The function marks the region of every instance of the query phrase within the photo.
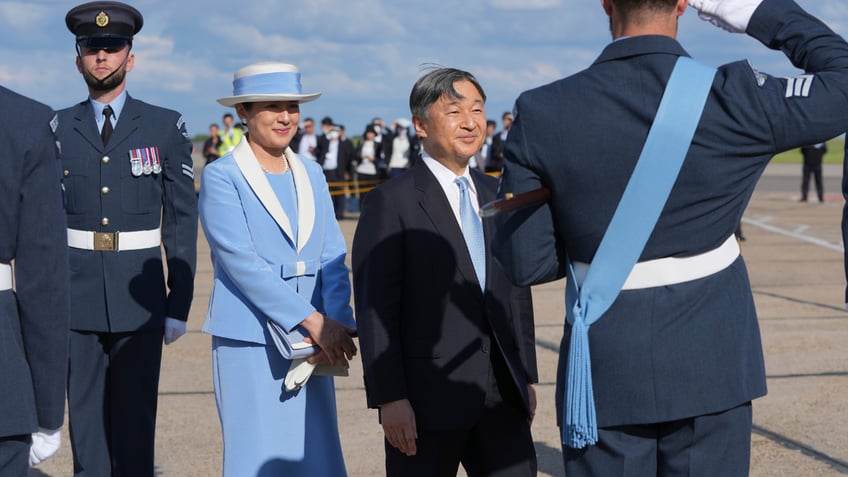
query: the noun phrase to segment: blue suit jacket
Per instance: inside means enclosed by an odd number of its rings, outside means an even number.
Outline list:
[[[516,103],[517,115],[507,141],[501,193],[527,191],[543,185],[552,188],[552,200],[546,205],[503,217],[494,252],[517,283],[527,284],[544,282],[565,276],[565,253],[577,261],[590,263],[636,163],[675,61],[686,52],[674,39],[662,36],[637,36],[611,43],[592,66],[581,73],[521,94]],[[837,136],[848,125],[848,44],[790,0],[764,0],[749,23],[748,33],[774,49],[782,48],[794,65],[809,72],[811,76],[788,79],[767,76],[743,61],[719,67],[700,122],[678,178],[640,260],[691,256],[717,247],[733,234],[768,159],[778,152]],[[766,385],[758,325],[745,264],[740,257],[732,266],[707,278],[670,286],[622,292],[607,313],[590,329],[591,356],[599,425],[606,426],[666,421],[724,410],[766,393]],[[570,334],[567,324],[561,351],[557,406],[561,406],[562,384]]]
[[[0,214],[0,263],[8,264],[15,259],[16,291],[0,291],[0,437],[29,434],[39,428],[58,429],[63,423],[68,351],[68,269],[67,238],[61,188],[60,169],[54,133],[55,115],[50,108],[0,87],[0,101],[5,112],[0,118]]]
[[[167,291],[160,248],[108,253],[70,248],[72,313],[71,329],[81,330],[121,332],[162,327],[166,316],[186,321],[192,299],[196,259],[197,207],[191,156],[192,145],[180,113],[147,104],[128,96],[108,145],[103,146],[89,100],[59,112],[59,128],[67,203],[68,228],[104,232],[148,230],[162,226],[162,240],[167,261]],[[162,162],[162,173],[137,176],[131,174],[130,150],[157,146]]]
[[[315,310],[351,327],[355,327],[350,306],[350,285],[348,268],[345,264],[346,245],[335,215],[328,188],[321,166],[310,160],[301,159],[313,191],[312,197],[298,196],[299,203],[314,201],[312,218],[299,213],[298,233],[304,232],[306,220],[312,223],[311,233],[296,240],[281,229],[252,189],[236,163],[234,154],[243,153],[253,155],[247,142],[243,140],[234,151],[204,168],[199,205],[202,226],[210,246],[215,276],[204,332],[231,339],[264,344],[272,344],[265,323],[270,318],[289,331]],[[297,262],[304,262],[305,274],[299,275],[297,271]]]

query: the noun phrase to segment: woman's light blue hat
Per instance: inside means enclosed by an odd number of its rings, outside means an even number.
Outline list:
[[[310,102],[318,98],[322,93],[302,93],[301,76],[296,66],[279,62],[260,62],[243,67],[234,74],[233,87],[233,95],[218,99],[218,103],[225,106],[232,107],[237,104],[270,101],[296,101],[300,103]]]

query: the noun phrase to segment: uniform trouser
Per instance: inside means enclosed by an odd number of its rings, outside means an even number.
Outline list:
[[[8,436],[0,437],[0,477],[27,477],[29,472],[29,453],[31,445],[31,435]]]
[[[334,207],[335,216],[338,220],[344,218],[345,209],[346,207],[345,186],[341,184],[344,182],[344,172],[338,169],[328,170],[324,170],[325,177],[329,185],[329,190],[331,195],[331,199]]]
[[[568,477],[602,476],[607,477],[743,477],[749,475],[752,422],[751,402],[720,413],[656,424],[623,426],[598,429],[598,444],[581,449],[572,449],[563,445],[565,473]]]
[[[129,333],[111,333],[71,331],[68,385],[68,396],[70,435],[74,461],[74,475],[80,477],[122,477],[133,476],[150,477],[154,475],[154,439],[159,375],[162,351],[163,328]]]
[[[821,161],[815,162],[811,162],[805,161],[803,165],[801,195],[802,200],[806,200],[808,195],[809,187],[809,180],[811,174],[814,179],[818,200],[823,202],[823,190],[822,167]]]

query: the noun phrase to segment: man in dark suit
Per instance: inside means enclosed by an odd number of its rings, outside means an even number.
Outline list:
[[[536,406],[532,384],[537,379],[530,289],[513,287],[489,253],[492,229],[481,221],[475,209],[495,196],[498,181],[468,167],[468,161],[479,149],[485,135],[485,94],[476,79],[468,72],[446,68],[431,71],[417,81],[410,96],[413,124],[421,140],[423,159],[406,173],[370,191],[359,220],[352,247],[355,299],[368,406],[379,409],[386,440],[386,470],[388,476],[455,476],[460,462],[471,476],[535,476],[537,461],[529,427]]]
[[[764,366],[756,313],[746,269],[733,235],[761,173],[775,153],[837,136],[848,122],[848,44],[791,0],[688,0],[705,18],[735,32],[746,32],[769,47],[782,50],[805,75],[794,78],[776,78],[757,71],[746,61],[718,67],[696,131],[676,181],[637,263],[615,302],[589,330],[591,369],[598,429],[598,443],[581,448],[563,447],[566,474],[570,477],[627,475],[736,476],[748,475],[752,424],[751,400],[767,393]],[[530,285],[564,277],[569,257],[575,273],[567,278],[579,286],[597,250],[637,162],[674,65],[686,52],[676,40],[677,20],[686,10],[687,0],[602,0],[615,39],[592,66],[575,75],[521,94],[515,105],[516,118],[507,142],[500,194],[519,193],[547,185],[553,193],[549,202],[501,217],[494,252],[516,284]],[[563,398],[572,327],[567,323],[561,347],[557,399],[559,422],[563,422]]]
[[[503,166],[504,156],[504,148],[513,120],[513,114],[510,112],[503,112],[502,119],[503,129],[495,134],[492,138],[488,160],[485,167],[486,172],[500,172]]]
[[[350,163],[355,156],[355,149],[351,141],[342,139],[339,128],[330,123],[324,133],[318,139],[317,151],[318,156],[317,161],[322,166],[329,188],[334,206],[336,219],[343,220],[346,207],[345,186],[345,181],[349,178],[348,171]],[[330,118],[323,118],[322,123],[322,129],[325,125],[325,120]]]
[[[0,101],[5,111],[0,120],[0,219],[0,353],[0,475],[7,477],[26,477],[30,467],[51,456],[60,446],[60,431],[64,417],[64,390],[66,381],[68,346],[68,253],[66,245],[66,226],[55,134],[57,122],[54,112],[48,107],[0,87]]]
[[[142,16],[134,7],[116,2],[94,2],[74,7],[66,15],[66,25],[76,37],[78,69],[88,85],[89,99],[59,112],[59,135],[67,196],[68,242],[70,246],[71,326],[68,401],[75,474],[80,476],[153,475],[155,419],[163,338],[167,345],[184,333],[192,297],[196,254],[197,212],[190,141],[181,114],[135,100],[126,93],[126,74],[133,69],[132,38],[142,27]],[[167,268],[166,280],[160,247],[164,246]]]

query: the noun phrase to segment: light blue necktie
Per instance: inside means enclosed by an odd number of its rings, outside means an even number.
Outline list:
[[[486,269],[485,260],[485,243],[481,219],[474,209],[468,189],[469,185],[465,176],[456,178],[455,182],[459,188],[460,198],[460,218],[462,231],[481,289],[485,290]]]
[[[597,443],[597,421],[593,392],[588,332],[590,326],[600,318],[614,302],[656,225],[688,151],[715,76],[715,70],[699,64],[686,57],[680,57],[675,65],[640,157],[604,236],[595,254],[582,286],[578,290],[570,260],[566,299],[567,322],[572,326],[567,366],[566,387],[563,406],[563,444],[573,448],[580,448]]]

